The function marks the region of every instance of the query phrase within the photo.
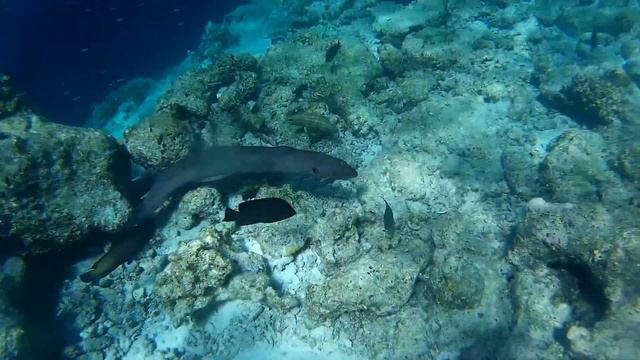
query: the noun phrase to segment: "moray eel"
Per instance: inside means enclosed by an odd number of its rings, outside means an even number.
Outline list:
[[[147,221],[135,227],[128,229],[121,233],[113,236],[118,236],[122,238],[117,241],[113,241],[108,251],[95,263],[89,271],[80,275],[81,281],[89,283],[96,281],[110,273],[123,263],[131,259],[140,251],[141,251],[151,238],[155,229],[152,222]]]
[[[252,175],[271,174],[294,177],[309,177],[321,180],[329,180],[346,179],[357,176],[357,171],[343,160],[321,153],[312,151],[300,150],[284,146],[273,147],[251,146],[213,146],[197,152],[178,162],[158,174],[150,189],[136,208],[134,218],[137,222],[155,217],[157,211],[167,199],[177,190],[186,186],[195,184],[215,181],[238,175]]]
[[[134,211],[133,226],[114,236],[122,237],[119,241],[113,241],[111,247],[87,272],[79,276],[83,282],[93,282],[109,274],[121,264],[135,256],[150,240],[154,231],[153,220],[158,209],[176,190],[189,185],[220,180],[233,176],[271,174],[295,177],[311,177],[320,180],[328,179],[333,180],[351,178],[357,176],[356,170],[344,161],[325,154],[286,147],[215,146],[204,149],[193,154],[162,171],[157,175],[150,189]]]

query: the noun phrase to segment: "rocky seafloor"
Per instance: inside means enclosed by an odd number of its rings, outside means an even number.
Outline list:
[[[157,221],[155,236],[138,256],[93,285],[77,279],[101,254],[79,260],[57,290],[54,316],[64,327],[62,358],[76,359],[635,359],[640,351],[640,65],[640,6],[633,1],[444,1],[301,0],[288,2],[262,1],[236,9],[224,24],[209,24],[199,46],[176,72],[163,81],[135,80],[97,107],[90,122],[103,130],[69,127],[48,122],[26,109],[3,76],[0,80],[0,236],[3,254],[0,258],[0,359],[40,358],[15,295],[26,283],[31,259],[53,254],[60,257],[85,246],[95,232],[115,233],[124,227],[131,212],[127,156],[152,172],[169,166],[203,144],[284,145],[324,152],[343,159],[358,169],[358,177],[319,187],[244,185],[228,193],[202,186],[179,196]],[[245,192],[287,199],[298,213],[284,222],[239,227],[222,221],[225,207],[238,204]],[[384,198],[394,211],[396,230],[384,231]]]

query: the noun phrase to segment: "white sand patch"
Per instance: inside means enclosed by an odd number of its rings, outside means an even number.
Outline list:
[[[282,291],[288,293],[304,298],[304,291],[309,284],[322,284],[325,280],[325,276],[318,270],[321,265],[321,261],[315,252],[310,248],[298,254],[295,260],[282,267],[274,267],[272,271],[272,280],[276,282],[280,285]]]
[[[298,360],[302,359],[307,360],[356,360],[360,358],[347,355],[341,352],[336,348],[327,348],[320,352],[312,348],[298,339],[287,339],[285,343],[277,344],[274,346],[262,342],[257,344],[252,347],[241,352],[233,360],[253,360],[257,359],[266,360],[288,360],[286,359]]]
[[[249,238],[245,238],[244,240],[244,244],[246,251],[256,253],[256,254],[264,256],[264,253],[260,245],[257,241],[254,240]]]
[[[227,302],[220,306],[214,314],[209,317],[208,323],[213,324],[218,332],[222,332],[226,328],[227,328],[233,319],[242,315],[246,311],[247,307],[243,300],[236,300]]]
[[[160,351],[174,349],[183,347],[186,338],[189,334],[192,326],[184,325],[177,328],[174,328],[171,326],[164,331],[157,333],[155,339],[156,349]]]

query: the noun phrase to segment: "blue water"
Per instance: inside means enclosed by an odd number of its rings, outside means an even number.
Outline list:
[[[91,114],[91,106],[126,81],[138,77],[157,77],[180,62],[189,50],[194,50],[200,42],[203,28],[208,21],[221,21],[228,12],[244,2],[225,0],[218,1],[198,0],[189,0],[188,4],[179,0],[151,0],[147,1],[107,0],[103,1],[71,0],[50,1],[44,0],[7,0],[0,4],[0,69],[12,76],[19,91],[24,92],[33,106],[47,117],[57,122],[75,125],[82,125]]]

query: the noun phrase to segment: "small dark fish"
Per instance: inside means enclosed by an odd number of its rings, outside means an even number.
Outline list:
[[[395,222],[393,212],[390,206],[387,201],[383,199],[386,205],[384,215],[384,227],[386,231],[391,232],[396,229],[395,228]]]
[[[123,263],[130,260],[138,254],[151,239],[155,230],[152,222],[148,221],[131,229],[127,229],[125,233],[113,235],[123,238],[114,240],[110,248],[92,267],[89,271],[80,275],[80,280],[87,283],[96,281],[109,274]]]
[[[594,30],[594,31],[591,32],[590,43],[591,50],[592,49],[596,49],[594,48],[598,47],[599,41],[598,36],[598,32]]]
[[[235,221],[239,226],[260,223],[271,223],[283,220],[293,216],[296,212],[287,201],[279,198],[263,198],[261,199],[251,200],[239,204],[238,212],[232,209],[226,209],[224,221]]]
[[[26,116],[26,122],[24,131],[30,131],[32,129],[33,123],[33,119],[31,115],[27,115],[29,116]]]
[[[332,44],[328,48],[325,53],[325,62],[332,62],[335,57],[338,53],[341,47],[342,46],[340,41],[337,41]]]

